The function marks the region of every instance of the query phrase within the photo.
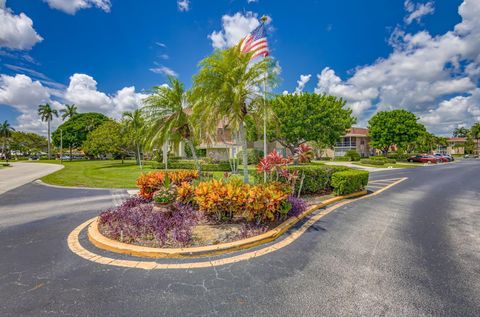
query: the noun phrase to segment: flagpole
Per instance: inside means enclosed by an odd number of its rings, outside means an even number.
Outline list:
[[[267,77],[268,75],[266,70],[263,85],[264,91],[263,98],[264,96],[263,104],[264,102],[263,127],[264,158],[266,158],[268,149],[267,148],[267,117],[266,96],[266,83]],[[267,17],[262,15],[261,20],[263,24],[267,21]],[[266,183],[267,179],[267,175],[265,170],[264,172],[264,182]],[[266,56],[264,56],[265,60]]]

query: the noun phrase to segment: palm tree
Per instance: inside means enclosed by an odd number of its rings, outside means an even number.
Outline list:
[[[144,124],[144,120],[142,112],[140,109],[135,109],[137,110],[131,111],[123,112],[122,116],[125,124],[126,129],[128,134],[130,134],[131,138],[136,149],[136,155],[135,153],[136,161],[137,165],[141,166],[141,152],[140,148],[142,141],[142,135]]]
[[[276,73],[272,71],[272,64],[270,59],[263,59],[255,63],[250,63],[253,53],[243,53],[238,45],[223,51],[218,50],[200,62],[201,69],[198,74],[194,76],[194,84],[192,96],[195,101],[193,108],[195,118],[201,122],[206,134],[211,137],[215,137],[218,123],[224,120],[231,129],[239,132],[239,138],[242,145],[242,156],[244,183],[248,183],[248,169],[247,142],[245,128],[245,121],[248,115],[255,109],[259,109],[264,105],[260,93],[262,85],[268,82],[269,86],[274,85]]]
[[[62,121],[65,121],[65,119],[70,118],[77,114],[77,106],[74,104],[70,104],[72,105],[64,104],[65,108],[60,110],[60,112],[63,114],[61,115]]]
[[[48,139],[47,137],[48,145],[48,159],[51,159],[51,120],[52,122],[54,116],[58,118],[58,111],[50,106],[50,104],[46,103],[46,104],[38,106],[38,113],[40,117],[41,115],[41,120],[47,122],[48,126]]]
[[[8,138],[10,138],[13,131],[15,131],[15,129],[9,124],[7,120],[6,120],[1,124],[0,125],[0,134],[2,137],[3,138],[2,155],[5,159],[8,164],[8,157],[6,149],[7,149],[7,142]]]
[[[178,79],[169,76],[169,86],[157,86],[153,88],[153,93],[143,101],[146,105],[143,109],[147,115],[147,127],[151,145],[159,144],[163,144],[169,141],[184,141],[191,150],[195,164],[196,169],[201,173],[201,169],[194,144],[194,136],[191,116],[187,113],[189,106],[187,99],[187,94],[182,83]]]

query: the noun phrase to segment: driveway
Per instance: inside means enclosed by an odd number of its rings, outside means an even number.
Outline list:
[[[11,190],[31,182],[37,179],[59,170],[65,166],[58,164],[35,163],[31,163],[11,163],[11,167],[5,168],[0,169],[0,194],[4,193]]]
[[[291,244],[276,251],[249,260],[221,266],[196,269],[148,270],[116,267],[88,261],[71,252],[67,246],[67,236],[76,226],[117,202],[126,192],[52,188],[32,183],[0,196],[0,316],[318,316],[480,316],[480,168],[480,161],[464,161],[457,164],[442,165],[425,168],[380,171],[371,175],[372,188],[400,177],[409,177],[404,181],[377,195],[342,206],[320,220]],[[101,252],[90,245],[83,232],[80,243],[93,252]],[[104,250],[104,256],[115,256]],[[134,257],[120,256],[127,260]]]

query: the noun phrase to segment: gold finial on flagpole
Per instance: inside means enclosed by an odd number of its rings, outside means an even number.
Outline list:
[[[261,18],[262,23],[263,23],[267,22],[268,18],[266,15],[263,15]]]

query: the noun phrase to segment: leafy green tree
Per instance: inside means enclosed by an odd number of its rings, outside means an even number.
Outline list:
[[[146,105],[143,109],[147,115],[147,133],[151,146],[161,144],[170,141],[176,142],[183,141],[190,148],[195,164],[196,169],[200,171],[201,169],[196,152],[194,141],[194,130],[192,124],[192,118],[187,113],[189,106],[184,86],[178,79],[169,76],[169,86],[155,86],[151,95],[143,101]]]
[[[345,101],[334,96],[320,95],[313,93],[302,93],[298,94],[280,95],[271,100],[271,108],[274,115],[268,126],[268,135],[270,139],[278,142],[289,149],[293,155],[299,146],[307,142],[318,142],[328,147],[333,146],[336,142],[356,120],[352,115],[352,111],[344,107]]]
[[[78,113],[77,110],[77,106],[73,104],[70,105],[66,104],[65,103],[65,108],[60,110],[61,114],[62,113],[61,117],[64,122],[66,118],[71,118]]]
[[[95,156],[111,154],[114,156],[120,156],[123,162],[125,156],[129,150],[129,141],[126,136],[124,127],[119,123],[113,120],[109,120],[103,123],[88,135],[86,140],[83,144],[83,151],[89,155]]]
[[[55,146],[60,146],[60,138],[62,135],[63,145],[64,147],[68,147],[70,152],[70,161],[72,158],[72,150],[75,148],[80,148],[86,140],[89,133],[105,122],[109,120],[105,115],[98,113],[81,113],[74,116],[60,125],[52,134],[52,140]]]
[[[213,139],[217,139],[217,128],[219,123],[223,122],[233,131],[238,131],[240,140],[243,150],[242,158],[244,182],[248,184],[248,168],[247,141],[245,125],[246,118],[253,112],[263,107],[263,100],[260,93],[262,85],[270,87],[275,83],[276,72],[274,72],[272,60],[268,58],[263,59],[255,63],[249,63],[254,53],[243,53],[238,45],[222,51],[218,49],[210,56],[200,62],[200,70],[194,77],[194,82],[192,94],[194,116],[197,123],[197,127],[202,129],[204,135]]]
[[[11,126],[7,120],[5,120],[0,126],[0,137],[1,135],[3,141],[2,150],[2,155],[8,163],[8,160],[9,156],[7,152],[7,143],[12,134],[12,132],[16,130]]]
[[[48,135],[47,139],[48,143],[48,159],[51,159],[51,122],[53,119],[53,117],[58,117],[58,111],[50,106],[50,104],[46,103],[46,104],[38,106],[38,114],[41,118],[41,120],[47,122],[48,128]]]
[[[475,139],[476,147],[476,153],[479,154],[479,148],[480,130],[480,122],[477,122],[471,127],[470,132],[472,138]]]
[[[453,136],[456,137],[467,137],[470,131],[467,128],[463,127],[458,127],[460,128],[455,128],[453,132]]]
[[[369,135],[371,140],[370,143],[373,147],[380,149],[387,155],[389,149],[393,144],[402,149],[412,148],[410,145],[416,142],[420,135],[426,131],[425,127],[421,124],[417,122],[418,118],[412,113],[402,109],[378,112],[368,122]]]
[[[36,154],[40,152],[45,151],[47,147],[47,139],[43,136],[34,133],[18,131],[14,131],[11,136],[10,149],[22,153],[22,155],[27,155]]]
[[[463,146],[464,148],[464,153],[467,154],[473,154],[475,150],[475,143],[470,133],[469,133]],[[462,145],[458,145],[455,147],[462,147]]]

